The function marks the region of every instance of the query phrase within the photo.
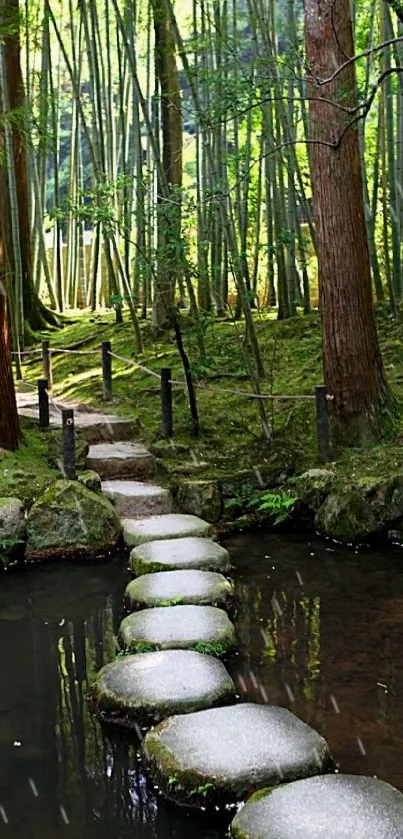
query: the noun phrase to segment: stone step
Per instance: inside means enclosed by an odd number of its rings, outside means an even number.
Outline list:
[[[118,514],[122,517],[143,517],[170,513],[173,508],[173,501],[172,496],[169,490],[159,486],[143,482],[124,480],[107,480],[102,483],[102,491],[114,505]]]
[[[181,514],[167,514],[141,519],[136,519],[126,518],[122,521],[125,544],[130,547],[134,547],[152,541],[177,539],[185,537],[206,537],[210,535],[212,530],[211,525],[203,520],[193,515]]]
[[[148,542],[133,549],[130,556],[130,568],[138,576],[160,572],[167,572],[173,570],[182,570],[195,569],[225,573],[231,569],[231,563],[228,551],[217,543],[207,538],[191,537]]]
[[[188,713],[233,701],[235,697],[234,685],[224,665],[214,657],[187,650],[169,650],[119,657],[101,669],[90,691],[93,708],[102,721],[129,728],[141,725],[155,724],[174,713]]]
[[[138,443],[121,441],[113,443],[102,443],[90,447],[87,462],[88,468],[95,470],[103,480],[117,478],[149,478],[155,473],[155,459],[145,447]]]
[[[252,796],[236,816],[231,825],[231,836],[237,839],[285,839],[357,839],[361,837],[376,839],[403,839],[403,794],[390,785],[375,778],[355,775],[331,774],[306,779],[283,785],[277,789],[258,792],[257,796]]]
[[[51,428],[62,428],[62,419],[60,411],[63,408],[74,408],[75,425],[82,433],[90,446],[103,442],[126,441],[136,439],[141,431],[141,424],[138,418],[130,419],[125,419],[112,414],[107,414],[88,410],[85,406],[67,403],[57,400],[59,411],[51,400],[49,407],[50,421]],[[20,415],[39,421],[38,397],[36,393],[17,393],[18,411]]]
[[[186,605],[208,605],[219,606],[224,608],[230,605],[233,598],[233,588],[230,582],[220,573],[190,569],[192,570],[176,570],[145,574],[130,582],[126,588],[124,597],[127,608],[133,611],[140,609],[163,606]]]
[[[280,707],[246,703],[237,705],[170,717],[147,734],[144,741],[144,752],[151,776],[165,795],[181,804],[197,807],[221,804],[233,804],[246,798],[254,791],[328,771],[333,764],[329,748],[323,737],[289,711]],[[317,834],[313,831],[300,832],[294,831],[289,838],[317,836],[324,839],[330,834],[325,832]],[[266,835],[272,839],[282,839],[289,835],[274,830]],[[247,836],[259,836],[253,829]],[[269,824],[278,827],[275,820]],[[322,813],[319,803],[317,813]],[[169,781],[175,777],[175,784]],[[365,835],[371,836],[370,830]]]
[[[236,639],[234,626],[222,609],[210,606],[177,605],[172,607],[158,607],[131,614],[122,620],[118,633],[118,640],[122,650],[130,652],[142,652],[169,649],[193,649],[199,652],[204,652],[219,656],[224,655],[235,647]]]

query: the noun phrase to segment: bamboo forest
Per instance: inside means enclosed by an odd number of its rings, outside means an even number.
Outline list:
[[[403,2],[388,0],[0,0],[0,832],[11,839],[348,839],[403,839],[402,703],[403,571]]]

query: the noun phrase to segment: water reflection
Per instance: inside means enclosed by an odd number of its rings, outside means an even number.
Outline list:
[[[401,550],[386,555],[371,553],[359,555],[318,542],[310,545],[296,537],[286,539],[249,535],[238,538],[229,546],[237,566],[238,631],[241,639],[241,652],[231,665],[240,694],[289,707],[326,736],[342,770],[375,774],[403,789],[403,771],[400,758],[403,747],[402,717],[403,661],[401,655],[403,636],[403,570]]]

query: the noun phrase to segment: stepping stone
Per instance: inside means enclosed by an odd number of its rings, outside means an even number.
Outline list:
[[[188,537],[172,540],[164,540],[149,542],[134,549],[130,556],[130,566],[133,572],[138,576],[159,571],[181,570],[196,569],[226,573],[231,569],[231,563],[228,551],[218,544],[207,538]]]
[[[103,443],[96,445],[90,447],[89,454],[87,460],[88,468],[95,470],[103,479],[110,478],[121,478],[128,477],[139,478],[151,476],[155,471],[155,462],[154,458],[148,450],[141,444],[129,442],[118,442],[114,443]]]
[[[169,514],[167,515],[153,516],[148,518],[137,520],[128,518],[123,520],[123,527],[124,539],[127,546],[132,547],[148,542],[156,540],[166,540],[192,536],[197,537],[205,537],[210,535],[212,529],[210,524],[195,516],[183,514]]]
[[[175,571],[160,572],[143,575],[129,583],[125,592],[125,600],[128,607],[132,610],[162,606],[170,606],[182,604],[224,606],[228,605],[233,597],[233,589],[229,581],[222,575],[218,573],[195,570],[182,571],[174,570]]]
[[[174,713],[187,713],[233,701],[235,697],[235,689],[232,680],[223,664],[215,658],[192,651],[170,650],[122,657],[107,665],[100,672],[91,689],[91,696],[93,708],[102,721],[119,725],[129,728],[135,725],[148,725],[159,721]]]
[[[247,703],[228,707],[203,711],[184,716],[173,716],[148,733],[144,742],[144,750],[152,777],[168,797],[187,806],[201,806],[232,803],[242,800],[259,788],[276,785],[323,772],[330,768],[332,761],[327,743],[319,734],[285,708]],[[308,833],[305,839],[312,839]]]
[[[81,430],[84,438],[91,445],[107,441],[113,441],[132,440],[138,437],[141,430],[141,425],[138,418],[128,420],[114,415],[89,411],[85,405],[68,404],[57,400],[57,404],[60,408],[64,407],[69,408],[73,407],[75,412],[75,426]],[[20,415],[39,421],[38,396],[31,393],[17,393],[17,399],[18,411]],[[56,428],[62,426],[61,414],[51,401],[49,407],[51,427]]]
[[[159,607],[148,609],[129,615],[122,621],[118,633],[118,640],[122,649],[131,652],[143,652],[167,649],[195,649],[199,652],[223,655],[236,646],[235,629],[224,610],[209,606],[178,605],[174,607]]]
[[[261,792],[251,798],[236,816],[231,826],[231,836],[235,839],[286,839],[403,839],[403,794],[388,784],[370,777],[337,774],[311,778],[286,785],[265,794]]]
[[[102,492],[109,498],[116,508],[116,512],[122,517],[140,517],[171,513],[173,502],[170,491],[162,487],[146,483],[127,480],[110,480],[102,482]]]

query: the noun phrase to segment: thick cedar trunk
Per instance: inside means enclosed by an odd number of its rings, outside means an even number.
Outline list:
[[[18,448],[20,433],[13,378],[7,316],[7,308],[6,295],[4,287],[0,280],[0,395],[0,447],[5,449],[14,451]]]
[[[175,44],[165,0],[152,0],[154,18],[156,70],[160,87],[162,140],[162,166],[166,185],[159,184],[158,231],[158,264],[153,313],[153,325],[160,329],[171,325],[171,313],[174,302],[176,280],[181,270],[180,260],[181,237],[181,197],[180,193],[182,185],[182,126],[181,97],[175,50]]]
[[[384,374],[374,322],[369,255],[365,222],[357,126],[347,127],[351,119],[342,108],[355,106],[355,77],[354,64],[349,64],[332,82],[319,86],[315,80],[329,78],[354,52],[349,0],[305,0],[305,24],[307,57],[311,75],[308,79],[308,95],[313,98],[310,104],[310,139],[316,141],[310,148],[314,210],[317,235],[325,384],[334,398],[330,404],[337,436],[345,443],[364,443],[379,436],[382,425],[382,411],[389,394]],[[334,105],[319,100],[331,100]]]
[[[4,58],[10,110],[13,115],[12,125],[13,151],[18,209],[19,234],[23,280],[23,306],[25,321],[33,330],[45,327],[49,323],[56,324],[56,319],[48,312],[40,301],[34,289],[32,273],[32,260],[29,221],[29,203],[30,197],[26,143],[26,123],[24,119],[25,97],[21,63],[19,0],[0,0],[0,14],[5,33],[4,40]],[[9,225],[7,221],[9,214],[8,179],[5,164],[0,167],[0,188],[2,195],[2,218],[0,222],[4,227],[0,234],[5,244],[4,256],[13,274],[14,268],[13,251],[8,242]],[[8,215],[3,214],[8,211]]]

